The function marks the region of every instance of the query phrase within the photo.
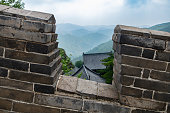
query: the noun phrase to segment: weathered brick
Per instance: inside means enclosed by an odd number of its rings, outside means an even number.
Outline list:
[[[142,48],[132,46],[126,45],[119,45],[121,44],[117,45],[117,49],[116,52],[118,52],[120,54],[130,55],[135,56],[141,56],[142,50]]]
[[[168,72],[164,72],[153,70],[152,69],[150,76],[150,78],[159,80],[163,81],[170,82],[170,73]]]
[[[170,72],[170,63],[168,63],[168,66],[166,71],[169,72]]]
[[[144,69],[142,76],[142,78],[148,78],[150,74],[150,70],[148,69]]]
[[[154,99],[157,100],[165,102],[170,102],[170,94],[166,93],[162,93],[156,92],[154,94]]]
[[[0,56],[3,56],[4,48],[0,48]]]
[[[0,37],[0,46],[7,48],[16,49],[16,50],[20,50],[24,51],[25,50],[26,42],[18,40],[6,38]]]
[[[30,41],[42,43],[47,43],[51,42],[52,34],[50,33],[45,33],[33,32],[22,30],[9,27],[5,26],[0,26],[0,35],[1,37],[5,37],[9,38],[18,39]]]
[[[0,78],[0,86],[5,86],[19,89],[28,90],[33,91],[33,84],[19,81],[8,79],[4,78]]]
[[[13,113],[10,111],[4,110],[0,109],[0,113]]]
[[[25,112],[29,113],[27,112],[32,113],[60,113],[60,109],[56,108],[42,106],[33,104],[20,103],[14,102],[13,109],[13,111],[20,112]]]
[[[28,53],[26,52],[13,50],[9,49],[5,49],[5,57],[8,58],[20,60],[31,62],[36,63],[45,64],[49,64],[54,59],[58,56],[59,56],[59,51],[58,49],[53,52],[52,54],[48,55],[39,54],[35,53]]]
[[[122,75],[120,79],[120,82],[123,86],[124,85],[128,86],[133,85],[134,79],[133,77],[129,77],[129,76]]]
[[[2,11],[8,8],[10,8],[10,6],[2,5],[0,5],[0,11]]]
[[[10,111],[12,107],[12,102],[9,100],[0,98],[0,109],[7,110],[9,110]]]
[[[61,113],[87,113],[85,112],[77,111],[73,110],[61,109]]]
[[[8,70],[0,67],[0,76],[2,77],[6,77],[8,74]]]
[[[49,94],[54,94],[54,92],[55,90],[53,86],[46,85],[38,84],[34,84],[34,91],[37,92]]]
[[[167,42],[167,46],[166,50],[169,51],[170,51],[170,41]]]
[[[4,58],[0,58],[0,66],[13,69],[25,71],[28,71],[28,63],[14,60]]]
[[[120,74],[123,75],[133,76],[140,77],[141,75],[142,69],[137,67],[129,66],[125,65],[121,65],[121,70]]]
[[[86,95],[94,97],[98,96],[97,95],[97,82],[93,81],[86,80],[80,79],[78,79],[78,82],[76,91],[82,95],[83,95],[87,96]],[[84,87],[85,86],[87,87]]]
[[[170,52],[166,52],[158,51],[156,53],[156,58],[154,59],[158,60],[170,62]]]
[[[55,33],[55,28],[53,27],[56,27],[52,24],[46,24],[42,22],[37,22],[28,20],[24,20],[22,27],[23,29],[33,31],[40,32],[45,33],[43,32],[48,33]]]
[[[170,111],[170,104],[168,104],[168,106],[167,113],[169,113]]]
[[[59,34],[53,34],[51,40],[51,42],[56,42],[58,35]]]
[[[148,80],[136,79],[134,85],[136,87],[142,88],[146,89],[159,91],[166,92],[170,92],[170,84],[163,82]]]
[[[151,36],[151,38],[159,39],[167,41],[170,41],[170,33],[168,32],[160,31],[154,30],[150,30]]]
[[[154,57],[154,55],[155,51],[150,49],[144,49],[143,52],[142,57],[150,59],[153,59]]]
[[[118,99],[118,95],[117,90],[114,84],[113,85],[102,83],[98,83],[98,90],[97,97],[100,98],[104,99],[108,99],[111,100],[109,99],[117,100]]]
[[[133,36],[129,35],[121,34],[122,35],[118,35],[117,38],[118,38],[117,41],[118,42],[121,44],[126,44],[138,46],[143,47],[150,48],[158,50],[165,50],[166,44],[166,42],[162,40],[150,38],[140,37]]]
[[[76,91],[78,79],[77,77],[67,76],[63,76],[65,75],[61,76],[60,77],[57,88],[58,91],[62,91],[72,93],[76,93]]]
[[[0,15],[0,21],[1,25],[9,26],[13,27],[20,28],[21,23],[21,19],[14,17],[2,15]]]
[[[54,60],[52,61],[54,62],[52,62],[48,65],[35,64],[31,64],[30,67],[30,71],[33,72],[44,74],[46,74],[51,75],[52,73],[57,67],[60,63],[61,61],[61,57],[60,56],[58,57]]]
[[[131,113],[162,113],[160,112],[150,111],[146,110],[136,109],[131,111],[133,112]]]
[[[128,96],[122,96],[120,99],[121,104],[126,105],[131,107],[135,107],[143,109],[151,110],[158,111],[165,111],[166,107],[166,104],[161,102],[153,101],[140,98],[136,98]]]
[[[53,83],[53,78],[51,77],[40,74],[32,73],[28,73],[21,71],[17,71],[11,70],[9,74],[9,78],[18,80],[31,82],[38,83],[47,84],[52,85]]]
[[[33,100],[33,98],[34,94],[31,92],[18,90],[7,88],[0,87],[0,97],[12,99],[25,102],[30,102],[30,104]]]
[[[152,60],[143,58],[135,57],[128,56],[122,55],[121,63],[123,64],[127,64],[128,65],[140,67],[144,68],[148,68],[158,70],[162,70],[163,72],[166,68],[166,64],[167,66],[166,62]]]
[[[130,109],[125,107],[122,107],[118,105],[114,104],[112,104],[101,102],[90,100],[84,100],[84,109],[82,110],[87,111],[91,113],[129,113],[130,111]]]
[[[47,54],[53,51],[53,50],[58,48],[58,42],[55,42],[47,44],[40,44],[31,42],[27,42],[26,47],[26,51],[31,52],[35,52],[45,54]]]
[[[6,9],[2,11],[3,14],[13,16],[22,18],[28,20],[41,21],[52,24],[55,24],[56,21],[55,20],[54,15],[46,13],[45,13],[34,11],[25,10],[11,7],[10,8],[6,8]]]
[[[84,100],[75,98],[63,96],[52,95],[54,96],[50,95],[36,94],[35,97],[35,103],[42,105],[57,107],[59,107],[75,110],[81,110],[83,105],[83,101]]]
[[[121,94],[124,95],[131,96],[140,98],[141,96],[142,98],[142,90],[137,89],[129,87],[123,86],[122,85]]]
[[[143,98],[147,98],[152,99],[153,91],[152,91],[147,90],[143,91]]]

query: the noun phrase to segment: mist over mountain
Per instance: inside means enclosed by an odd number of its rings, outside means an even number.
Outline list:
[[[60,34],[59,35],[58,39],[59,43],[59,47],[64,48],[68,56],[70,56],[72,59],[73,63],[74,62],[78,60],[82,60],[82,58],[81,56],[83,52],[86,53],[96,53],[112,51],[113,43],[111,39],[114,31],[114,25],[107,26],[103,25],[99,26],[82,26],[71,24],[58,24],[57,27],[56,33]],[[138,26],[141,28],[146,28],[154,30],[170,32],[170,22],[169,22],[167,23],[166,23],[155,25],[151,27],[143,26]],[[71,53],[71,56],[70,55]]]
[[[103,25],[99,26],[90,26],[92,25],[86,26],[81,26],[67,23],[65,24],[58,24],[57,26],[56,33],[60,34],[59,35],[58,37],[59,45],[60,48],[64,48],[68,56],[70,56],[72,59],[81,55],[82,55],[83,52],[86,52],[99,45],[102,43],[109,41],[112,37],[114,30],[114,25],[107,26]]]

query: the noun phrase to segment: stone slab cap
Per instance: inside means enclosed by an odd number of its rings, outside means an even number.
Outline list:
[[[161,31],[158,31],[146,29],[140,28],[129,26],[121,25],[117,25],[114,30],[115,33],[125,34],[129,34],[134,35],[143,36],[149,38],[154,38],[159,39],[166,40],[170,41],[170,33]],[[112,36],[115,37],[115,35]]]
[[[52,14],[40,12],[27,10],[10,7],[7,7],[3,5],[0,5],[0,13],[4,14],[5,15],[17,17],[23,18],[27,20],[40,21],[45,22],[51,24],[55,24],[56,22],[54,15]]]

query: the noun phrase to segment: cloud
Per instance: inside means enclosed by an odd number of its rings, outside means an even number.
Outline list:
[[[150,25],[164,22],[169,21],[170,15],[167,14],[170,10],[169,5],[170,7],[170,2],[167,0],[22,0],[24,1],[26,5],[26,9],[34,10],[38,11],[51,13],[55,15],[56,18],[58,23],[70,23],[84,25],[90,25],[107,24],[111,25],[116,24],[140,25]]]

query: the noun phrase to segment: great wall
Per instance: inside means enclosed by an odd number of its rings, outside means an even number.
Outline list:
[[[56,21],[54,15],[50,14],[13,8],[11,7],[0,5],[0,113],[70,113],[170,113],[170,33],[164,32],[125,26],[121,25],[117,25],[114,31],[113,38],[114,60],[114,72],[112,85],[81,79],[74,77],[66,76],[62,75],[62,69],[61,58],[59,55],[58,42],[56,42],[58,36],[55,32],[55,25]]]

